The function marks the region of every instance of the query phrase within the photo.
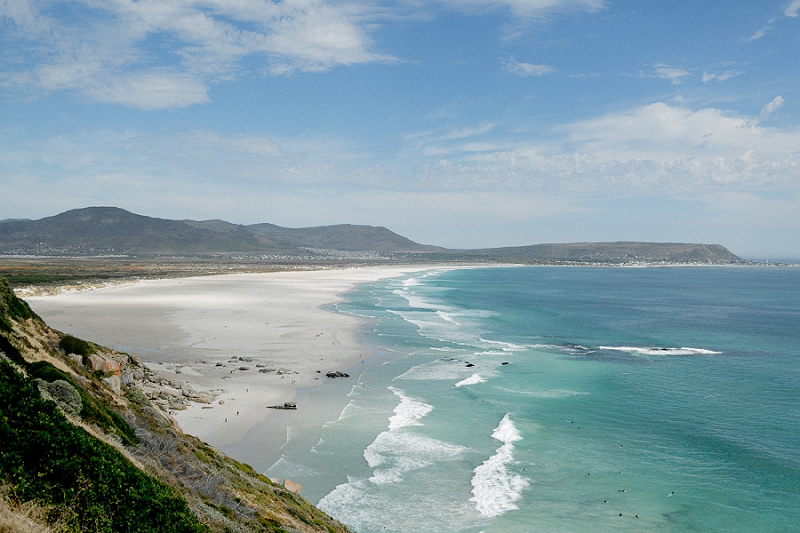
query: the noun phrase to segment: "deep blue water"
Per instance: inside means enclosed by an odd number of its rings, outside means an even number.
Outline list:
[[[366,318],[362,339],[376,353],[370,363],[353,371],[354,384],[340,417],[291,441],[269,475],[287,476],[304,484],[303,494],[358,532],[597,532],[626,531],[781,532],[800,531],[800,268],[643,268],[513,267],[429,271],[409,277],[361,286],[337,310]]]

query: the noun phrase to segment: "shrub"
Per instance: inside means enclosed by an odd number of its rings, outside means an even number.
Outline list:
[[[63,337],[59,343],[59,347],[67,354],[74,353],[85,357],[94,354],[98,349],[88,342],[69,335]]]
[[[147,407],[152,405],[149,400],[137,387],[129,387],[125,388],[125,395],[128,400],[132,403],[141,407]]]
[[[82,409],[82,403],[79,392],[69,382],[62,380],[57,380],[47,385],[47,392],[58,405],[66,412],[73,415],[79,414]]]
[[[76,388],[82,402],[80,413],[81,418],[89,423],[93,423],[105,431],[117,435],[127,445],[137,445],[139,441],[134,429],[116,412],[108,408],[75,383],[69,376],[48,362],[44,361],[38,361],[27,366],[28,372],[32,377],[42,379],[48,382],[53,382],[59,380],[65,381]]]
[[[186,503],[174,489],[149,476],[134,466],[117,450],[70,423],[53,403],[42,399],[33,380],[24,377],[5,361],[0,361],[0,477],[10,483],[16,497],[23,501],[37,500],[66,511],[67,528],[74,531],[94,531],[102,533],[141,533],[157,531],[168,533],[206,533],[209,529],[199,522]]]

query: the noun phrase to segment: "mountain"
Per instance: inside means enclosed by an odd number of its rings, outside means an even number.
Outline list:
[[[149,369],[136,358],[51,329],[21,300],[14,295],[5,279],[0,277],[0,486],[0,532],[87,531],[106,533],[193,533],[254,532],[349,533],[348,528],[319,510],[295,492],[289,482],[280,485],[181,430],[160,401],[174,383]],[[195,401],[203,402],[201,392]]]
[[[55,216],[33,221],[12,221],[0,223],[0,253],[74,255],[122,254],[175,255],[260,251],[280,248],[267,239],[249,232],[227,234],[191,226],[179,221],[154,218],[138,215],[113,207],[90,207],[65,212]]]
[[[221,220],[174,220],[146,217],[113,207],[92,207],[70,211],[38,220],[0,220],[0,254],[9,255],[91,256],[116,255],[147,257],[243,257],[262,260],[275,259],[299,262],[336,260],[359,261],[467,261],[535,264],[540,263],[596,263],[613,264],[637,262],[654,263],[701,263],[724,264],[745,262],[722,246],[715,244],[622,242],[550,244],[468,250],[455,250],[417,243],[384,227],[348,224],[301,228],[287,228],[268,223],[239,225]]]
[[[439,247],[419,244],[393,232],[384,227],[378,227],[348,224],[305,228],[286,228],[266,223],[253,225],[246,227],[251,231],[276,242],[295,246],[331,250],[354,251],[401,252],[440,252],[446,250]]]
[[[604,243],[541,244],[528,246],[473,250],[468,252],[491,257],[497,261],[514,260],[549,262],[605,263],[625,262],[666,263],[711,263],[715,264],[732,263],[739,263],[744,261],[721,245],[714,245],[679,243],[612,242]]]

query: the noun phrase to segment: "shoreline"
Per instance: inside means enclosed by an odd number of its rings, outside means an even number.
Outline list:
[[[212,404],[191,403],[185,410],[169,412],[185,432],[193,435],[257,469],[263,466],[263,447],[258,439],[267,435],[273,455],[286,443],[288,429],[277,435],[284,425],[319,421],[321,413],[299,406],[297,411],[272,410],[266,407],[313,395],[315,391],[335,387],[320,387],[335,380],[325,377],[325,372],[350,369],[372,356],[368,348],[358,341],[358,330],[364,322],[355,317],[322,309],[338,302],[357,285],[423,271],[457,267],[437,265],[411,265],[393,267],[369,267],[337,270],[295,271],[150,280],[83,291],[27,297],[28,304],[53,328],[111,348],[140,356],[146,365],[170,379],[188,383],[194,390],[215,394]]]

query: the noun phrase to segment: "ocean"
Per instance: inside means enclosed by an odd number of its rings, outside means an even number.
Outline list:
[[[367,362],[348,371],[341,414],[320,427],[291,428],[280,458],[265,474],[290,478],[304,485],[303,496],[359,533],[427,532],[783,532],[800,531],[800,268],[759,267],[601,268],[563,267],[501,267],[434,270],[360,286],[333,310],[362,318],[361,338],[374,354]]]

